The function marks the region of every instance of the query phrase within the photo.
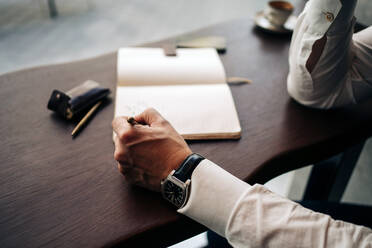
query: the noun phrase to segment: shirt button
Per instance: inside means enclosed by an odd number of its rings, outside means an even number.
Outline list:
[[[334,15],[332,13],[328,12],[326,12],[325,15],[327,21],[332,22],[334,19]]]

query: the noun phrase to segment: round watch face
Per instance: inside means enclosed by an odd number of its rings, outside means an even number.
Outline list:
[[[185,198],[185,191],[179,186],[170,181],[166,181],[164,187],[164,195],[167,200],[171,202],[175,205],[179,207],[182,206],[183,203]]]

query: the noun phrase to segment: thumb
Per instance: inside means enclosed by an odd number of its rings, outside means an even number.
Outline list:
[[[140,123],[143,124],[151,126],[151,125],[160,121],[163,121],[164,119],[160,114],[158,111],[153,108],[149,108],[145,110],[145,111],[134,117],[135,120]]]

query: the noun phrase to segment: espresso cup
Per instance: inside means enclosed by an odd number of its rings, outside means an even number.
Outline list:
[[[284,24],[292,13],[294,9],[293,5],[290,3],[286,1],[269,1],[268,5],[264,11],[264,17],[272,24],[276,26],[283,26]]]

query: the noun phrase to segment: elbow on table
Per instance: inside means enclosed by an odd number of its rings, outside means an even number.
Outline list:
[[[312,79],[301,77],[296,77],[289,73],[287,80],[287,91],[290,97],[300,104],[310,108],[321,109],[330,109],[340,107],[335,104],[335,102],[330,94],[325,95],[315,91],[313,87],[313,83]]]

